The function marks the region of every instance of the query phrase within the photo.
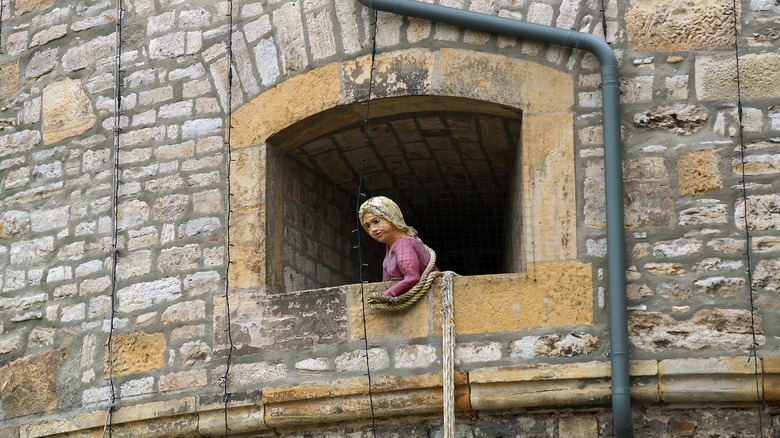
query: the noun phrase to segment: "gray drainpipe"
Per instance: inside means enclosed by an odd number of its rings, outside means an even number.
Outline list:
[[[610,46],[602,40],[590,34],[520,21],[411,0],[357,0],[363,5],[369,8],[477,30],[574,48],[587,50],[597,57],[601,65],[601,77],[605,162],[605,179],[609,308],[610,319],[611,367],[613,421],[616,436],[620,438],[630,438],[634,437],[631,414],[626,289],[622,162],[621,156],[619,88],[617,60]]]

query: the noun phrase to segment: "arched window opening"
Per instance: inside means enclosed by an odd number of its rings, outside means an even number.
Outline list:
[[[271,289],[287,291],[312,289],[356,283],[360,281],[356,231],[357,183],[362,171],[365,196],[389,196],[400,205],[408,224],[416,228],[424,242],[436,251],[438,268],[466,275],[480,275],[522,271],[520,244],[520,112],[503,106],[459,98],[435,98],[420,106],[414,97],[375,100],[372,104],[368,146],[363,150],[363,131],[365,107],[359,104],[332,109],[291,126],[270,138],[267,168],[268,208],[267,261]],[[381,263],[385,249],[360,229],[365,264],[364,280],[381,282]]]

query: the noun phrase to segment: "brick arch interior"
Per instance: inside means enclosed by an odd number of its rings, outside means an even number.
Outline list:
[[[445,130],[447,138],[463,137],[451,154],[469,144],[469,136],[481,136],[481,146],[501,144],[512,153],[483,160],[482,167],[492,159],[497,164],[486,171],[493,179],[493,187],[469,188],[486,194],[505,189],[503,203],[511,206],[503,222],[512,230],[523,229],[505,240],[500,272],[518,272],[520,263],[536,263],[577,259],[573,147],[573,85],[570,75],[532,62],[487,53],[449,49],[430,51],[420,49],[381,54],[376,60],[375,93],[371,116],[374,142],[398,141],[399,131],[407,147],[421,131]],[[341,240],[312,248],[306,232],[350,236],[355,224],[349,210],[354,207],[355,153],[362,141],[359,134],[365,111],[360,98],[365,95],[369,58],[324,66],[288,80],[251,101],[234,113],[233,152],[235,161],[231,180],[234,214],[230,229],[234,248],[231,253],[231,284],[233,289],[266,287],[272,290],[301,289],[349,283],[356,263],[344,263],[353,241]],[[446,175],[467,169],[461,155],[458,167],[437,165],[437,173],[415,172],[430,184],[456,185]],[[399,193],[406,178],[386,177],[392,193]],[[313,193],[289,175],[308,175],[304,185],[329,188]],[[380,159],[386,169],[393,156],[389,154]],[[345,205],[344,210],[328,210],[330,205]],[[302,256],[316,253],[319,263]],[[284,227],[285,220],[292,220],[296,227]],[[284,246],[285,240],[299,247]],[[296,266],[307,272],[293,272]],[[507,174],[496,179],[493,173]],[[344,224],[337,218],[349,218]]]

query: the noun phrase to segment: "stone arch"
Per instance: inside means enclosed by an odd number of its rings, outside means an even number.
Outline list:
[[[524,224],[521,239],[534,244],[523,244],[524,260],[535,263],[574,260],[577,256],[573,130],[572,107],[574,103],[573,79],[570,74],[528,60],[516,59],[497,54],[458,49],[408,49],[377,55],[374,77],[376,94],[383,98],[402,97],[415,105],[393,106],[393,99],[384,99],[385,104],[376,109],[382,114],[398,114],[412,107],[414,112],[450,105],[459,106],[458,111],[493,112],[500,107],[522,114],[521,144],[533,146],[521,148],[522,182],[518,202],[523,206],[533,206],[533,212],[524,207],[521,220]],[[234,213],[230,229],[233,246],[231,253],[231,289],[263,288],[273,282],[268,267],[269,230],[268,206],[273,200],[268,197],[269,138],[304,120],[308,123],[294,134],[304,138],[311,132],[325,129],[317,123],[351,123],[361,116],[347,108],[365,99],[371,57],[366,57],[326,65],[289,79],[246,103],[233,114],[231,143],[234,161],[231,173],[231,189]],[[347,109],[327,118],[317,118],[318,114],[340,108]]]

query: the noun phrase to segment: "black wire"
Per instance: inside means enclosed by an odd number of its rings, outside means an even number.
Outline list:
[[[116,273],[118,258],[118,235],[119,231],[118,220],[118,203],[120,180],[119,158],[120,150],[120,144],[119,139],[121,131],[121,78],[122,28],[123,6],[123,0],[117,0],[116,19],[116,44],[114,82],[114,150],[112,192],[112,236],[110,276],[111,281],[110,290],[110,315],[108,341],[107,339],[109,397],[103,435],[112,436],[113,411],[116,399],[115,385],[113,379],[113,340],[116,297],[117,286],[116,281]]]
[[[604,40],[609,44],[611,44],[607,39],[607,28],[606,11],[606,7],[604,1],[605,0],[601,0],[602,23],[603,32],[604,36]]]
[[[228,407],[230,396],[228,384],[229,374],[232,361],[232,354],[235,347],[232,337],[229,293],[230,289],[230,257],[231,239],[230,228],[232,208],[231,203],[231,165],[233,161],[231,147],[231,134],[233,71],[234,57],[232,41],[233,29],[233,0],[228,0],[228,37],[227,48],[228,56],[227,93],[225,131],[225,145],[227,152],[226,175],[226,182],[228,193],[226,197],[225,244],[225,277],[224,281],[225,287],[224,295],[225,303],[225,322],[228,345],[225,360],[225,372],[220,380],[223,391],[225,438],[229,435],[230,430],[228,420]]]
[[[733,23],[736,66],[737,100],[737,110],[739,126],[739,134],[742,186],[742,195],[744,200],[743,209],[743,216],[746,239],[746,249],[744,255],[746,259],[746,267],[750,309],[752,341],[750,357],[754,359],[754,372],[756,387],[756,398],[758,409],[759,436],[763,436],[763,429],[762,408],[763,400],[759,375],[758,358],[758,346],[755,322],[756,311],[752,271],[751,250],[751,237],[748,218],[748,202],[746,178],[745,144],[744,143],[743,108],[741,96],[740,57],[738,40],[739,36],[736,0],[733,0]]]
[[[366,374],[368,381],[368,393],[372,425],[372,436],[376,438],[376,422],[373,398],[372,381],[370,366],[366,316],[366,304],[364,286],[365,282],[364,271],[365,264],[363,254],[362,240],[360,231],[362,228],[357,212],[364,198],[366,199],[364,183],[365,178],[366,150],[369,140],[369,133],[368,129],[370,114],[370,107],[373,89],[373,77],[376,54],[376,40],[378,24],[378,11],[374,9],[374,16],[372,42],[371,62],[369,76],[369,83],[363,131],[363,141],[361,151],[360,171],[358,177],[355,213],[357,226],[355,232],[357,243],[356,248],[358,253],[363,330],[363,337],[365,349],[366,370]]]
[[[4,4],[3,0],[0,0],[0,54],[3,54],[2,35],[2,29],[3,19],[2,21],[3,16]]]

